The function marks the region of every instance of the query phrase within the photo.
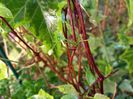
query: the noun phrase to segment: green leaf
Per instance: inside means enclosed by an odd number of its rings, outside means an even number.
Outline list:
[[[133,72],[133,67],[132,69],[133,65],[133,59],[132,61],[133,57],[133,49],[128,49],[121,55],[121,59],[122,59],[127,62],[128,66],[129,73],[132,74]]]
[[[133,0],[131,0],[127,1],[129,0],[125,0],[127,5],[128,10],[128,14],[129,18],[128,27],[130,27],[133,23],[133,6],[132,6],[133,4]]]
[[[53,46],[53,47],[55,54],[58,58],[62,55],[63,51],[62,49],[61,40],[62,34],[57,31],[55,32],[54,33],[54,40],[55,46]]]
[[[53,99],[55,98],[43,90],[41,88],[39,92],[37,95],[34,95],[27,99]]]
[[[133,88],[130,81],[126,79],[119,85],[120,90],[121,89],[124,93],[124,91],[133,93]]]
[[[126,46],[129,45],[130,41],[129,43],[129,38],[126,34],[122,33],[118,33],[118,39],[121,41],[119,42]]]
[[[110,99],[110,98],[104,95],[97,93],[96,93],[94,97],[94,99]]]
[[[91,72],[88,66],[86,67],[85,68],[85,72],[87,83],[90,85],[95,82],[96,78],[95,77]]]
[[[105,75],[108,75],[110,72],[111,74],[112,68],[108,63],[105,67]]]
[[[77,95],[78,94],[74,87],[73,86],[69,84],[64,84],[66,85],[61,85],[57,87],[59,90],[61,92],[65,94],[72,94]]]
[[[38,95],[43,96],[47,97],[45,98],[48,99],[53,99],[53,96],[49,95],[48,93],[41,89],[40,90],[38,94]]]
[[[130,45],[133,45],[133,36],[128,36],[128,40]]]
[[[7,78],[7,69],[5,64],[1,61],[0,62],[0,80],[5,79],[3,78]]]
[[[78,99],[78,97],[72,94],[69,94],[62,96],[61,99]]]
[[[27,1],[23,0],[20,1],[16,0],[5,0],[4,4],[9,7],[14,15],[14,17],[10,22],[15,24],[17,21],[17,24],[28,25],[27,30],[29,30],[36,38],[42,42],[43,42],[43,45],[47,47],[42,50],[46,53],[48,53],[48,52],[52,47],[53,42],[52,44],[53,39],[52,38],[53,36],[49,28],[49,23],[47,23],[52,21],[47,19],[51,19],[51,17],[49,14],[45,14],[51,12],[47,10],[43,7],[48,7],[50,10],[50,6],[51,8],[52,6],[47,5],[47,2],[46,2],[42,0],[25,0]],[[51,4],[48,2],[49,5],[54,4],[56,3],[51,2]],[[44,6],[45,5],[47,6]],[[23,23],[25,24],[22,24]]]
[[[7,18],[13,18],[13,16],[10,10],[2,4],[0,2],[0,16]]]
[[[113,94],[115,89],[115,82],[112,80],[111,80],[108,79],[104,81],[104,93],[109,93]]]
[[[62,1],[58,3],[58,7],[60,11],[61,11],[63,7],[67,5],[67,2],[66,1]]]

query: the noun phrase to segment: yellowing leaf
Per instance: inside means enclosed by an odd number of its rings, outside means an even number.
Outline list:
[[[5,79],[3,78],[7,78],[7,69],[5,64],[1,61],[0,62],[0,80]]]
[[[34,95],[27,99],[53,99],[55,98],[43,90],[41,88],[39,92],[37,95]]]
[[[96,93],[94,97],[94,99],[110,99],[110,98],[104,95],[97,93]]]

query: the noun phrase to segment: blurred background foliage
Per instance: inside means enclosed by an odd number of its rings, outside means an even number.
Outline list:
[[[133,0],[79,0],[83,11],[86,28],[87,33],[89,37],[88,40],[95,60],[103,74],[105,75],[109,74],[113,69],[118,71],[115,73],[106,80],[104,82],[105,95],[112,97],[116,90],[115,99],[132,99],[133,95],[133,28],[132,30],[133,22]],[[60,68],[64,68],[67,64],[67,60],[65,47],[63,43],[65,39],[63,36],[62,30],[61,13],[62,7],[66,6],[67,3],[66,0],[0,0],[0,15],[6,18],[11,25],[26,42],[31,45],[33,49],[41,51],[47,55]],[[48,68],[43,66],[42,62],[31,64],[33,57],[35,57],[27,47],[22,44],[23,47],[20,46],[21,42],[14,37],[15,41],[8,35],[11,33],[8,27],[0,20],[0,35],[3,36],[6,47],[8,54],[10,60],[13,60],[12,63],[17,69],[18,72],[21,73],[21,79],[23,79],[23,86],[19,85],[5,65],[0,60],[0,97],[2,98],[9,99],[9,97],[13,99],[18,99],[22,96],[22,99],[36,99],[44,99],[41,97],[45,96],[45,99],[53,99],[53,97],[56,99],[77,99],[76,94],[73,87],[70,91],[75,94],[71,94],[65,91],[69,89],[70,85],[60,86],[63,84],[53,72]],[[85,68],[85,75],[86,83],[90,85],[94,82],[95,78],[93,76],[89,71],[88,68]],[[46,81],[45,81],[47,77],[47,82],[51,84],[51,86],[56,86],[56,88],[48,88]],[[88,65],[86,59],[83,59],[83,64]],[[76,57],[74,63],[76,66]],[[100,99],[99,97],[94,99]],[[39,72],[41,68],[41,73]]]

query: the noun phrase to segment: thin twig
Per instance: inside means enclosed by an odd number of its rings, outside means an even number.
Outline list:
[[[117,93],[117,83],[115,81],[115,86],[114,87],[115,89],[113,94],[112,99],[115,99],[115,97]]]
[[[57,71],[55,67],[48,64],[46,63],[48,62],[41,57],[39,52],[37,52],[33,49],[31,49],[33,48],[29,46],[23,39],[18,36],[18,35],[11,26],[6,20],[4,17],[0,16],[0,17],[5,24],[10,28],[12,32],[19,40],[23,42],[26,47],[27,45],[27,49],[28,47],[35,55],[36,56],[41,60],[54,72],[55,72],[60,79],[61,80],[64,82],[68,82],[67,81],[65,77],[61,75],[59,71]]]

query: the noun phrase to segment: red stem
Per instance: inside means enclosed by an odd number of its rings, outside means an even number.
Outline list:
[[[78,2],[78,0],[75,0],[75,4],[79,17],[80,25],[81,23],[82,33],[83,34],[82,39],[84,40],[84,44],[87,56],[88,62],[90,66],[91,71],[94,73],[94,70],[98,76],[103,79],[104,77],[97,67],[95,63],[94,59],[91,53],[88,41],[87,42],[87,37],[85,27],[82,13],[81,8]]]
[[[72,34],[74,35],[72,35],[74,39],[74,41],[76,41],[76,37],[74,25],[72,12],[70,0],[68,0],[68,7],[70,19],[70,23],[72,28]]]
[[[3,20],[5,24],[6,22],[6,24],[11,30],[14,35],[28,47],[33,53],[47,65],[53,72],[57,74],[57,75],[63,82],[67,82],[68,81],[64,78],[65,77],[61,75],[59,71],[55,70],[57,69],[51,65],[48,64],[47,63],[40,55],[40,54],[32,49],[22,38],[20,38],[11,26],[6,20],[4,17],[0,16],[0,17],[2,20],[2,22]]]
[[[88,41],[87,42],[87,37],[85,27],[82,13],[81,8],[79,4],[78,0],[75,0],[75,7],[76,7],[79,18],[79,19],[81,26],[82,34],[82,38],[84,41],[83,40],[85,48],[87,56],[88,61],[91,71],[94,75],[95,72],[98,76],[98,78],[100,79],[99,83],[100,81],[100,92],[103,93],[103,83],[104,77],[100,71],[99,70],[95,63],[94,59],[91,53]]]
[[[69,74],[68,72],[68,77],[71,82],[71,84],[75,87],[77,91],[81,91],[79,89],[78,82],[76,76],[76,72],[75,72],[72,64],[74,55],[75,55],[76,48],[74,46],[74,49],[72,48],[73,49],[69,48],[69,44],[70,43],[66,42],[67,50],[68,64]],[[62,11],[62,13],[65,15],[63,15],[65,18],[66,19],[62,21],[65,21],[62,23],[63,31],[64,35],[66,40],[68,40],[67,33],[67,29],[66,22],[65,24],[66,20],[68,20],[66,18],[68,9],[67,11],[67,8],[63,8]],[[73,38],[71,38],[75,40],[73,41],[76,41],[76,37],[75,32],[73,20],[72,13],[71,9],[69,3],[70,5],[70,2],[68,3],[69,7],[68,6],[69,11],[70,21],[72,29],[72,34]],[[74,75],[74,79],[73,78]],[[75,81],[73,80],[75,79]]]

